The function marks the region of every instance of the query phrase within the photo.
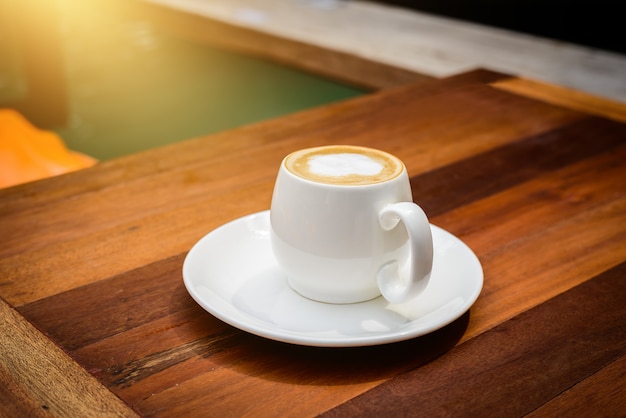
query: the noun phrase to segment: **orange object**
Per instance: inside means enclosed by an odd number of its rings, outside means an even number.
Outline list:
[[[69,172],[92,166],[98,161],[87,155],[70,150],[66,147],[61,138],[52,132],[40,130],[35,127],[19,113],[11,109],[0,109],[0,188],[36,180]]]

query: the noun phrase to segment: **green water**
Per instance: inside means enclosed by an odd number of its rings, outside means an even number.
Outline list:
[[[124,155],[193,137],[221,131],[363,94],[363,91],[268,61],[187,41],[160,30],[147,22],[104,13],[74,15],[66,10],[62,15],[63,44],[68,83],[70,118],[68,125],[54,130],[64,139],[69,148],[83,152],[102,160]]]

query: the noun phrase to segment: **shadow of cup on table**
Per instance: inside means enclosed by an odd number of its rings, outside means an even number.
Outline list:
[[[381,380],[426,364],[452,349],[463,336],[468,326],[470,315],[469,311],[459,318],[443,328],[423,336],[400,342],[372,346],[356,347],[316,347],[290,344],[271,340],[238,330],[225,324],[233,333],[230,337],[232,345],[226,350],[216,353],[210,349],[205,350],[199,347],[196,353],[200,356],[210,356],[215,363],[247,375],[268,380],[300,385],[346,385]]]
[[[178,308],[169,314],[173,321],[169,332],[177,333],[182,344],[168,350],[170,360],[161,369],[167,368],[188,360],[193,357],[209,360],[204,368],[201,362],[194,363],[194,370],[188,377],[197,376],[220,367],[245,375],[266,380],[298,385],[327,386],[357,384],[387,379],[406,371],[425,365],[451,350],[461,340],[467,329],[470,318],[470,310],[446,326],[422,336],[394,343],[356,347],[319,347],[286,343],[269,339],[243,331],[220,320],[200,307],[186,291],[181,281],[176,290],[171,293],[170,305]],[[141,376],[139,380],[149,377],[151,372]],[[169,351],[179,353],[173,356]]]

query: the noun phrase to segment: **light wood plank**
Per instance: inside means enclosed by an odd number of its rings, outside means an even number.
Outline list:
[[[29,323],[5,302],[0,298],[0,376],[0,393],[7,397],[10,402],[0,401],[0,416],[64,416],[97,417],[132,417],[136,415],[133,411]]]
[[[568,88],[550,84],[536,80],[525,78],[508,78],[491,83],[494,87],[520,95],[581,111],[619,121],[626,122],[626,103],[619,102]]]

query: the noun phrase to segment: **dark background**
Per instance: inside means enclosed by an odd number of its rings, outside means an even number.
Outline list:
[[[533,0],[380,0],[377,2],[405,7],[432,14],[453,18],[540,36],[590,47],[598,48],[626,55],[626,13],[622,11],[626,2],[601,0],[595,1]]]

